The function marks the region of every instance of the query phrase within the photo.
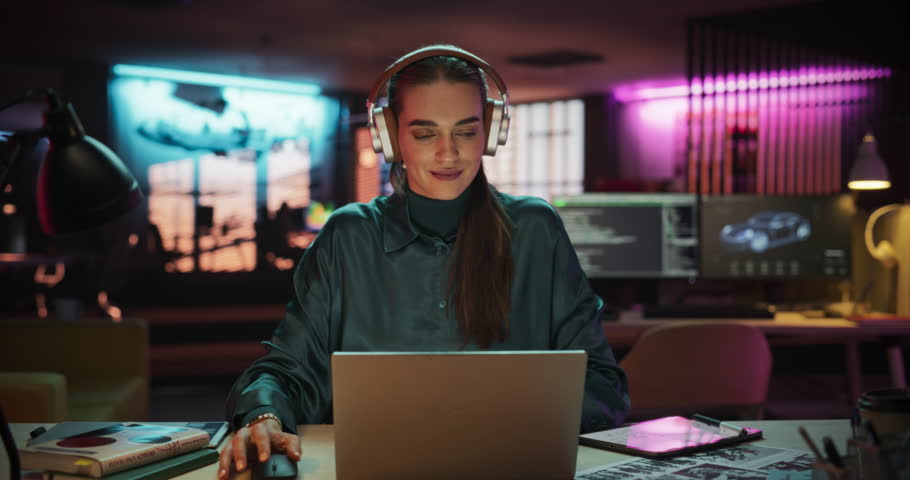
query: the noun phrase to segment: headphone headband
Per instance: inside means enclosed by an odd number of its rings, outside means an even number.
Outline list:
[[[372,127],[374,123],[374,108],[376,100],[380,92],[391,77],[409,65],[431,56],[448,56],[460,58],[475,64],[496,82],[499,94],[503,102],[503,113],[507,116],[509,108],[508,92],[504,81],[494,69],[484,60],[464,50],[455,47],[435,45],[421,48],[413,51],[399,59],[387,68],[374,84],[366,101],[369,123]]]

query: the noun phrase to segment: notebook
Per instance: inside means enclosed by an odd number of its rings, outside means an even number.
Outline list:
[[[334,353],[332,359],[336,473],[338,478],[353,480],[370,478],[421,479],[493,479],[510,478],[565,479],[574,477],[587,356],[584,351],[478,352],[406,353]]]
[[[211,448],[203,448],[194,451],[115,473],[101,477],[100,480],[167,480],[217,462],[219,458],[219,452]],[[51,480],[97,480],[91,477],[55,472],[45,472],[44,478]]]
[[[691,419],[680,416],[669,416],[603,431],[579,435],[580,443],[584,445],[651,458],[665,458],[718,448],[762,437],[762,430],[754,428],[744,427],[698,415],[694,415]]]
[[[26,445],[50,441],[109,427],[120,424],[120,422],[97,422],[75,421],[65,421],[56,424],[49,429],[42,429],[33,431]],[[214,422],[149,422],[158,425],[193,428],[204,430],[209,434],[210,439],[207,448],[217,448],[229,431],[229,426],[227,422],[218,421]]]

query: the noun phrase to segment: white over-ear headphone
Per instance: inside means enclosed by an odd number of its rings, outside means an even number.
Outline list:
[[[874,227],[877,220],[882,216],[892,211],[896,211],[903,206],[899,204],[891,204],[880,208],[872,212],[866,224],[864,232],[864,238],[867,249],[872,257],[881,262],[887,268],[893,268],[898,262],[896,251],[890,241],[883,240],[876,244],[873,238]],[[900,293],[905,295],[905,292]]]
[[[376,153],[382,153],[387,163],[400,161],[397,138],[397,120],[393,111],[388,107],[376,107],[375,104],[378,96],[392,76],[409,65],[431,56],[450,56],[460,58],[474,64],[488,75],[496,84],[502,101],[486,98],[484,104],[484,125],[486,142],[484,155],[494,156],[498,146],[506,144],[510,121],[508,92],[504,82],[498,74],[487,62],[468,52],[454,47],[437,45],[422,48],[409,53],[388,67],[379,79],[374,83],[366,102],[373,148]]]

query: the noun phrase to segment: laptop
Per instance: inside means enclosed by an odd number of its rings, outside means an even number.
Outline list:
[[[418,479],[573,479],[575,472],[587,355],[583,350],[569,351],[506,351],[414,353],[382,352],[357,353],[337,352],[332,357],[336,473],[339,480]]]

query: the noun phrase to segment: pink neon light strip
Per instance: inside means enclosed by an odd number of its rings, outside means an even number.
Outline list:
[[[677,85],[665,87],[649,87],[634,89],[618,87],[617,92],[620,101],[645,100],[688,96],[690,93],[694,95],[711,95],[744,91],[819,85],[835,83],[863,81],[890,77],[892,73],[890,68],[867,68],[848,70],[820,67],[810,67],[805,69],[784,71],[769,74],[768,72],[731,74],[695,81],[688,85]],[[621,94],[632,90],[630,95]]]

